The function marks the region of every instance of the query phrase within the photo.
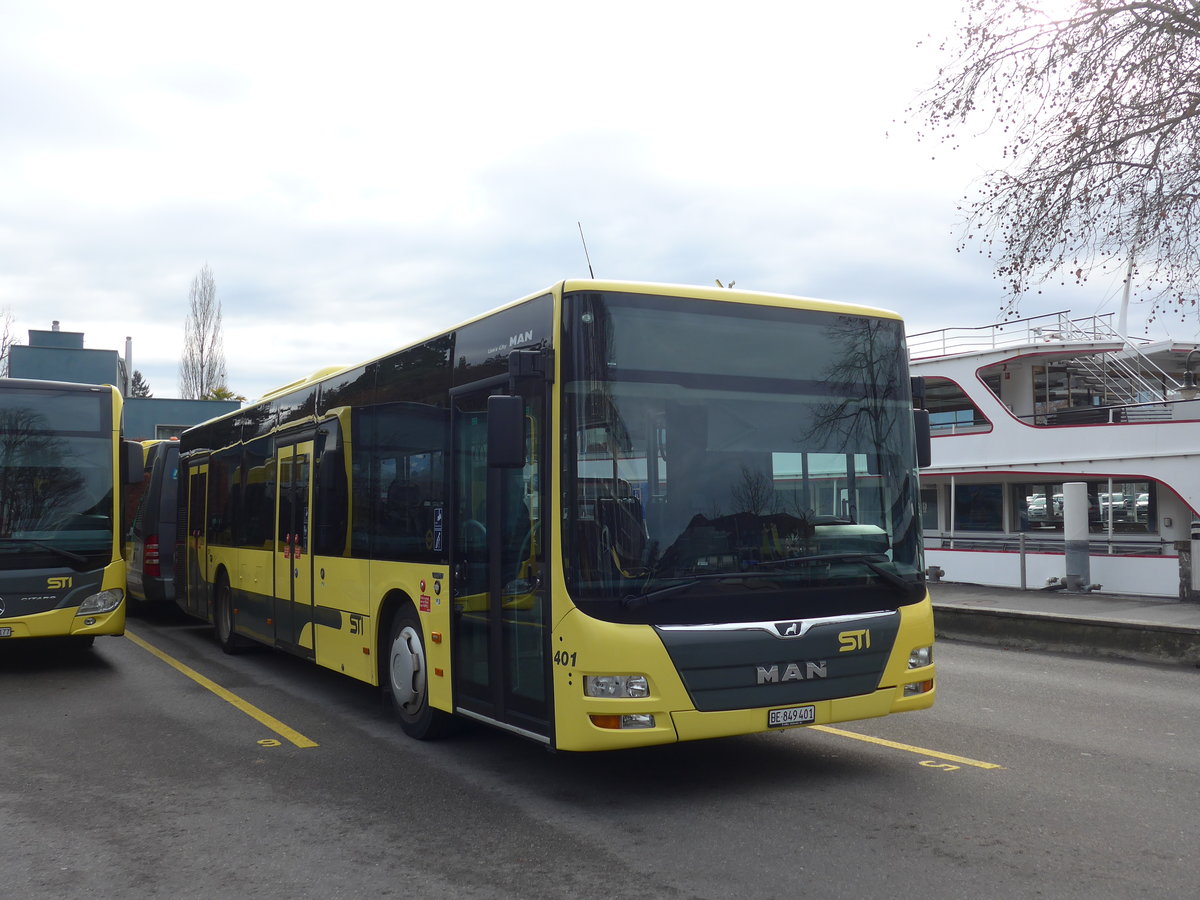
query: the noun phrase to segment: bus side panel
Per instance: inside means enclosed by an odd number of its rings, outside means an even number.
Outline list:
[[[449,712],[453,710],[453,696],[451,676],[449,570],[447,566],[429,564],[374,561],[371,565],[371,596],[382,599],[402,594],[410,599],[420,618],[424,640],[428,675],[427,684],[430,706]],[[389,635],[378,633],[383,626],[382,617],[377,614],[370,617],[378,638],[372,646],[379,646],[381,653],[386,653]]]
[[[375,638],[377,619],[368,602],[370,586],[370,561],[363,559],[318,556],[314,558],[313,586],[315,607],[311,631],[302,636],[302,641],[311,640],[317,664],[372,684],[377,684]]]
[[[235,609],[233,620],[236,632],[269,645],[274,645],[274,628],[271,622],[274,608],[274,578],[273,565],[274,555],[271,550],[256,550],[241,548],[235,552],[235,561],[231,561],[229,569]]]

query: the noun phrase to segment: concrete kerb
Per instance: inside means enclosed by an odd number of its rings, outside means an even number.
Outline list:
[[[1124,621],[1109,621],[1050,613],[1040,613],[992,608],[983,609],[935,605],[935,631],[938,638],[974,642],[1025,650],[1048,650],[1146,662],[1180,664],[1200,667],[1200,628]]]

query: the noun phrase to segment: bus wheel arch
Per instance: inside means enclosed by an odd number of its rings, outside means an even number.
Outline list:
[[[230,655],[243,652],[251,646],[249,641],[235,632],[233,619],[234,613],[232,591],[228,573],[222,565],[218,570],[214,584],[212,604],[212,620],[215,637],[222,650]]]
[[[445,733],[451,718],[446,712],[432,708],[429,703],[428,678],[429,673],[425,634],[415,606],[407,596],[399,595],[385,602],[385,627],[381,629],[380,682],[384,694],[390,701],[402,729],[408,736],[422,740],[433,739]]]

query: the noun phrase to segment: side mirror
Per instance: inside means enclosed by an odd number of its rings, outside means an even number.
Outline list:
[[[930,418],[928,410],[922,409],[913,409],[913,414],[915,430],[917,462],[918,468],[928,468],[931,464],[931,437]]]
[[[123,439],[122,444],[121,474],[123,483],[127,485],[137,485],[143,482],[145,468],[143,447],[139,442]]]
[[[487,418],[488,466],[492,468],[522,468],[525,464],[525,428],[524,399],[519,396],[494,395],[487,398]]]

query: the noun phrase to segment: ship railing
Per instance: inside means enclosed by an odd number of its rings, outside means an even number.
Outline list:
[[[1028,344],[1074,341],[1107,341],[1120,340],[1112,326],[1112,313],[1083,317],[1072,319],[1069,311],[1060,311],[991,325],[968,328],[954,327],[907,335],[907,343],[911,358],[920,359]]]
[[[949,328],[907,335],[910,360],[927,359],[963,353],[1034,344],[1105,342],[1123,343],[1128,358],[1109,353],[1079,356],[1075,361],[1083,371],[1106,384],[1121,400],[1130,401],[1147,394],[1164,396],[1180,387],[1179,382],[1141,352],[1138,345],[1147,341],[1142,338],[1122,337],[1113,326],[1113,313],[1072,318],[1067,310],[973,328]]]
[[[1180,399],[1176,400],[1123,403],[1098,406],[1075,406],[1020,416],[1016,418],[1036,426],[1061,426],[1139,423],[1157,423],[1175,421],[1193,421],[1200,416],[1199,410],[1194,417],[1176,417],[1176,407],[1182,403],[1194,402]],[[936,435],[947,432],[933,430]]]
[[[927,549],[946,549],[995,552],[1064,554],[1065,550],[1064,540],[1061,534],[1057,536],[1032,536],[1027,533],[996,535],[984,535],[925,531],[925,544]],[[1093,536],[1088,543],[1089,555],[1096,556],[1112,555],[1119,556],[1176,556],[1174,543],[1165,539],[1149,537],[1138,539],[1114,535],[1113,539],[1106,539],[1102,536]]]

